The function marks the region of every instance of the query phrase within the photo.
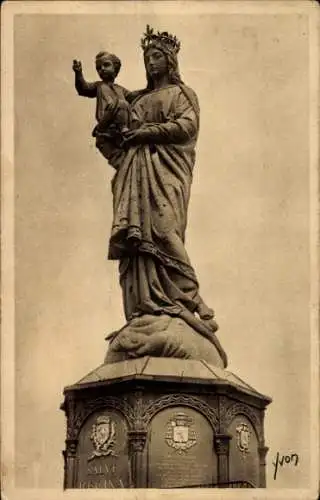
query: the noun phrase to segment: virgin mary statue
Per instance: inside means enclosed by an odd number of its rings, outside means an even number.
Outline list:
[[[185,247],[185,236],[188,209],[195,159],[195,150],[199,129],[199,104],[195,92],[183,83],[180,76],[177,55],[181,46],[176,37],[164,32],[155,32],[148,27],[141,41],[147,80],[146,89],[129,94],[132,122],[132,127],[125,135],[122,146],[100,138],[96,145],[116,171],[112,182],[113,204],[113,220],[109,248],[109,259],[118,260],[126,324],[121,330],[110,335],[106,362],[113,362],[130,357],[139,357],[145,355],[205,359],[222,367],[226,366],[226,356],[215,334],[217,327],[212,309],[205,304],[199,293],[199,284]]]

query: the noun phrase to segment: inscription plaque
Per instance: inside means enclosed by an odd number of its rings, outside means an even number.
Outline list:
[[[203,415],[193,409],[181,406],[168,408],[160,412],[152,419],[151,426],[148,459],[148,487],[155,488],[162,488],[183,487],[210,484],[217,481],[217,460],[213,445],[213,431],[209,423]]]
[[[127,424],[121,414],[115,411],[105,410],[93,413],[85,422],[80,432],[77,454],[76,488],[125,488],[130,487],[130,473],[128,453]]]

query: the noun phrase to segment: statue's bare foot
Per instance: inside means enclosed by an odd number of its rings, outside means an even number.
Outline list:
[[[197,311],[198,314],[201,319],[206,321],[207,320],[212,320],[214,317],[214,311],[205,304],[206,303],[201,302],[198,306]]]
[[[202,319],[202,322],[207,325],[214,334],[219,328],[218,324],[216,323],[215,319],[211,318],[212,319]]]

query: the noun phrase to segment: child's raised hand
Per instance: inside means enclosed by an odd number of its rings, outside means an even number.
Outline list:
[[[74,72],[81,72],[82,70],[82,65],[81,61],[75,60],[73,60],[73,64],[72,68]]]

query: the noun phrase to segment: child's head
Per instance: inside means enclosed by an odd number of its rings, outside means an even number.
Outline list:
[[[102,80],[108,82],[113,82],[117,76],[119,72],[121,67],[121,63],[120,59],[116,56],[105,51],[97,53],[96,60],[96,68],[99,75]]]

